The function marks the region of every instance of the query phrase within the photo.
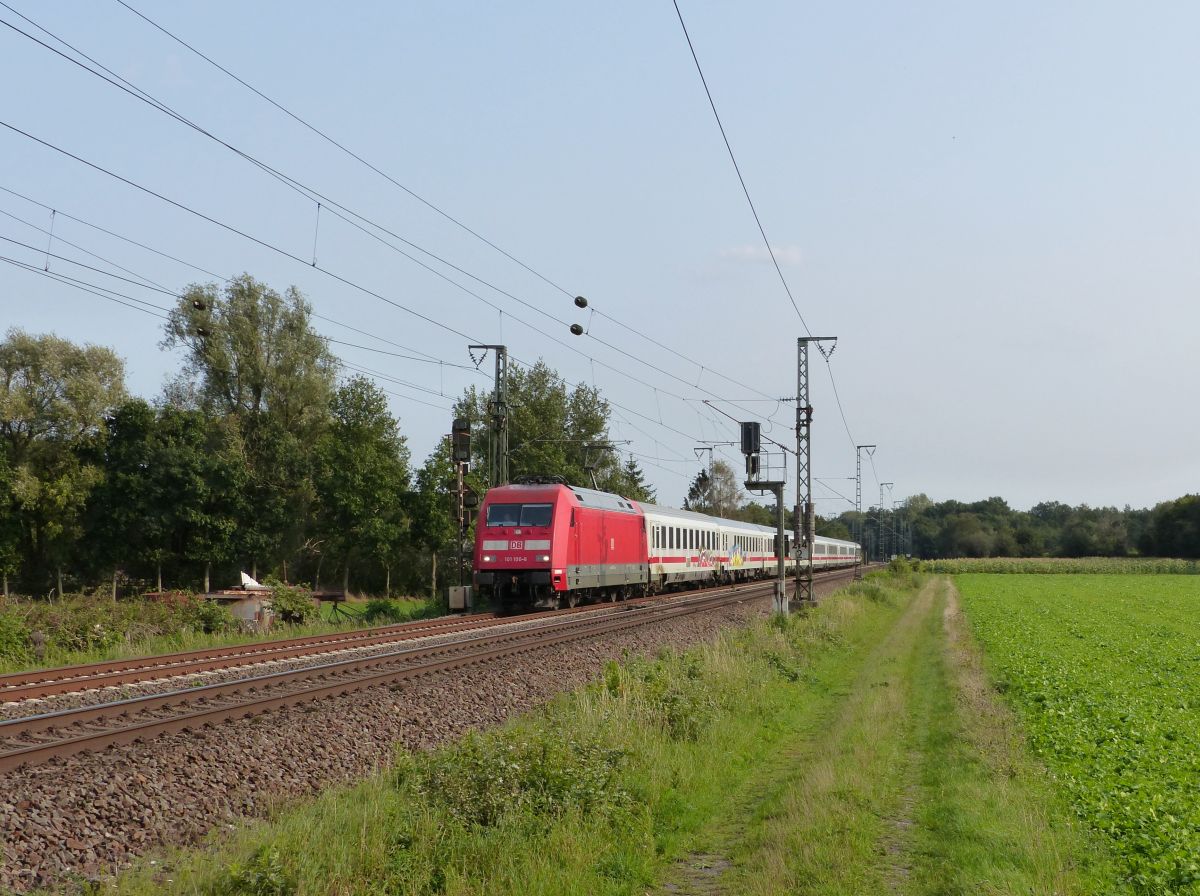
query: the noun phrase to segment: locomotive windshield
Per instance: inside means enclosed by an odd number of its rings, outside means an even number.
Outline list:
[[[552,517],[552,504],[544,503],[540,504],[492,504],[487,507],[486,526],[491,527],[544,527],[550,525]]]

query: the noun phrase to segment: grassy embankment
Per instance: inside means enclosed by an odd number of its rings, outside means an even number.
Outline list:
[[[1101,893],[1107,875],[1094,850],[1082,841],[1022,748],[1012,718],[992,702],[945,582],[905,575],[880,578],[851,587],[808,613],[728,633],[714,645],[608,667],[603,681],[503,728],[427,754],[400,757],[397,768],[349,791],[336,792],[240,830],[204,852],[183,851],[121,877],[117,893],[305,894],[632,894],[671,884],[690,892],[854,894],[875,893]]]
[[[421,599],[367,602],[351,601],[340,605],[340,612],[334,612],[334,604],[322,603],[310,622],[290,625],[277,624],[268,634],[240,632],[229,619],[223,620],[217,631],[203,632],[197,620],[176,608],[137,598],[114,602],[93,597],[70,596],[57,601],[0,600],[0,675],[44,667],[72,665],[289,638],[332,633],[438,615],[440,609]],[[29,635],[35,628],[43,631],[49,636],[42,661],[37,662]],[[381,611],[366,619],[364,611],[374,602]]]

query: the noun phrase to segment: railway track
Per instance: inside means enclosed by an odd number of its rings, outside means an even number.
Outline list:
[[[16,701],[197,673],[383,644],[394,641],[451,633],[476,627],[498,617],[493,614],[481,614],[474,617],[447,617],[326,635],[257,642],[246,644],[0,675],[0,703]]]
[[[616,605],[605,612],[582,613],[545,621],[535,627],[481,634],[444,644],[408,647],[369,657],[341,660],[320,665],[200,687],[24,717],[0,722],[0,772],[57,758],[264,713],[272,710],[464,667],[565,642],[589,638],[764,596],[774,587],[770,582],[711,590],[671,601]]]
[[[480,631],[454,641],[406,646],[374,655],[340,659],[296,669],[258,675],[200,687],[194,687],[0,721],[0,772],[116,745],[148,740],[163,734],[191,730],[286,707],[461,668],[562,643],[586,639],[762,597],[773,593],[774,582],[767,580],[738,586],[714,588],[665,600],[644,600],[602,605],[573,612],[551,612],[518,618],[533,625],[489,631],[513,618],[484,617],[471,627]],[[853,570],[841,570],[817,576],[819,582],[828,583],[852,578]],[[429,628],[418,625],[402,627],[405,634]],[[178,664],[160,664],[152,668],[176,668]],[[436,629],[440,633],[454,627],[453,623]],[[458,618],[458,625],[472,625]]]
[[[8,703],[202,673],[383,645],[392,643],[544,618],[602,610],[606,605],[601,604],[567,610],[548,611],[515,617],[501,617],[494,614],[476,614],[466,617],[445,617],[340,633],[261,642],[0,675],[0,703]],[[817,575],[820,581],[844,574],[846,570]],[[628,602],[632,607],[656,598],[649,598]]]

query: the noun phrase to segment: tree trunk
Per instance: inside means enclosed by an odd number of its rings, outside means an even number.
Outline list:
[[[287,570],[287,565],[286,560],[282,560],[282,580],[285,585],[289,584],[288,583]]]
[[[320,586],[319,579],[323,557],[319,555],[318,558],[318,564],[314,576],[314,591],[320,591]]]
[[[437,596],[437,560],[438,558],[436,550],[432,553],[431,570],[431,592],[430,596],[431,600],[435,600]]]
[[[157,591],[161,594],[163,590],[162,582],[162,578],[161,559],[157,564],[156,568],[157,580]]]
[[[385,597],[390,599],[390,564],[385,567],[386,572],[385,577]]]
[[[204,591],[206,594],[210,593],[210,583],[211,561],[207,561],[205,566],[204,583]]]
[[[114,568],[112,576],[111,597],[112,600],[115,604],[117,600],[117,589],[118,571]]]
[[[350,558],[347,556],[343,572],[343,585],[342,589],[344,597],[349,597],[349,586],[350,564]]]
[[[9,598],[8,574],[6,570],[2,575],[3,581],[3,594],[5,599]]]
[[[59,600],[62,600],[64,596],[63,592],[62,577],[62,572],[61,567],[57,567],[56,571],[57,579],[57,591]]]
[[[257,573],[257,565],[255,560],[252,564],[251,578],[255,579],[257,581],[258,578]]]

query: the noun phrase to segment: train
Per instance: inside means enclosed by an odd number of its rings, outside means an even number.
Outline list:
[[[502,610],[571,607],[587,601],[614,601],[679,589],[768,578],[777,574],[777,534],[774,528],[630,500],[615,494],[551,481],[503,485],[488,490],[479,508],[473,555],[473,582],[477,596]],[[855,566],[862,556],[858,543],[817,536],[812,559],[816,570]],[[783,548],[786,569],[795,568],[791,534],[785,536]]]

